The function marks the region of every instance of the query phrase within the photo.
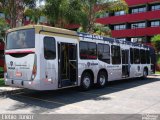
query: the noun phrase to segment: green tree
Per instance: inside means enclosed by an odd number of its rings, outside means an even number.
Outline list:
[[[23,21],[24,15],[24,11],[26,7],[31,7],[31,8],[36,6],[36,0],[0,0],[0,4],[1,8],[0,6],[1,11],[5,13],[5,15],[9,17],[10,21],[10,27],[13,28],[17,26],[18,24],[19,23]]]
[[[160,51],[160,34],[156,35],[151,38],[151,42],[152,42],[155,48],[157,53],[159,53]]]
[[[28,16],[30,19],[32,23],[37,24],[39,23],[39,19],[41,15],[42,17],[44,15],[43,11],[43,7],[39,7],[37,8],[31,8],[33,9],[28,8],[26,9],[24,14],[26,15],[24,16]]]
[[[104,36],[106,36],[110,37],[111,35],[111,29],[109,27],[99,23],[95,23],[93,29],[93,34]]]
[[[2,40],[4,39],[5,35],[5,31],[9,29],[9,25],[8,24],[5,20],[5,19],[0,18],[0,40]],[[0,41],[0,42],[1,42],[2,41]]]
[[[95,32],[94,31],[94,25],[96,22],[96,18],[97,14],[101,13],[114,11],[125,10],[127,11],[128,9],[128,7],[125,1],[123,0],[115,0],[117,1],[113,0],[115,1],[111,0],[82,0],[83,11],[86,15],[86,19],[82,21],[81,22],[82,28],[83,26],[84,31],[91,33]],[[87,27],[86,25],[87,23]]]
[[[60,27],[64,28],[67,24],[72,23],[80,23],[80,19],[84,18],[83,16],[84,14],[81,9],[82,7],[81,0],[46,0],[46,2],[44,12],[45,14],[48,18],[52,26]]]

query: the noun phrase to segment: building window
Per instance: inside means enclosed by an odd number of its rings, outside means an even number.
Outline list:
[[[112,64],[121,64],[121,59],[120,46],[111,45],[113,46],[111,46],[112,60]]]
[[[125,15],[126,13],[126,11],[117,11],[113,14],[116,16]]]
[[[146,23],[144,22],[140,22],[142,23],[135,23],[131,24],[131,29],[141,28],[145,28],[146,27]]]
[[[110,46],[106,44],[98,44],[98,59],[109,64],[110,64]]]
[[[114,26],[114,30],[122,30],[126,29],[126,25],[122,24],[123,25],[116,25]]]
[[[152,5],[151,8],[152,11],[159,10],[160,10],[160,5]]]
[[[97,59],[97,48],[96,43],[86,42],[80,42],[80,58],[83,59]]]
[[[130,11],[132,11],[132,14],[137,13],[146,12],[146,7],[142,7],[138,8],[134,8]]]
[[[126,38],[117,38],[117,40],[122,41],[126,41]]]
[[[135,38],[131,38],[131,42],[139,43],[143,43],[147,41],[146,40],[145,37],[139,37]]]
[[[56,57],[56,48],[55,39],[52,37],[44,37],[44,58],[46,59],[50,59],[48,60],[52,59],[55,59]]]
[[[160,21],[151,21],[151,27],[155,27],[160,26]]]

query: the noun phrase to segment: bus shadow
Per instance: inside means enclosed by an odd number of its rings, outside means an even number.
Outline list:
[[[8,109],[10,111],[20,110],[30,108],[28,109],[32,109],[32,113],[43,113],[43,112],[47,113],[48,110],[48,113],[51,109],[54,111],[58,109],[63,106],[70,105],[77,102],[89,100],[100,101],[106,101],[106,102],[113,99],[109,94],[118,92],[129,89],[133,88],[147,84],[155,82],[160,81],[160,78],[150,78],[142,80],[139,78],[134,78],[136,79],[131,79],[123,80],[119,81],[109,82],[108,86],[102,89],[98,89],[95,87],[89,91],[83,92],[78,90],[78,88],[71,88],[53,91],[38,91],[26,90],[22,93],[21,93],[14,95],[8,95],[9,98],[14,100],[18,102]]]

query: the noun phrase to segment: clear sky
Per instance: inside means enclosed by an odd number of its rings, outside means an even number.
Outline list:
[[[37,3],[36,4],[38,8],[40,5],[45,5],[45,0],[37,0]]]

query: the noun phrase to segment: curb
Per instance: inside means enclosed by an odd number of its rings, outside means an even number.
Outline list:
[[[10,89],[12,90],[1,90],[0,88],[0,97],[5,97],[3,96],[11,95],[21,92],[25,91],[24,90],[23,88],[14,88],[14,90]]]

